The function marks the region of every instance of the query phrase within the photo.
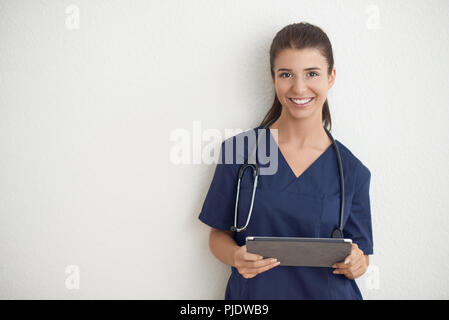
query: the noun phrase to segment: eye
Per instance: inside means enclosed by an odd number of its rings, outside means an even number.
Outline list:
[[[315,77],[319,75],[319,74],[313,71],[312,71],[308,73],[310,74],[308,75],[313,74],[314,74],[316,75],[312,77]]]
[[[282,78],[286,78],[282,76],[284,75],[287,74],[288,74],[290,73],[285,72],[283,73],[281,73],[280,76]]]

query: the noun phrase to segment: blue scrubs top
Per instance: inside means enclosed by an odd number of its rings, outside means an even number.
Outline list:
[[[234,232],[234,239],[239,246],[244,245],[246,236],[322,237],[328,238],[339,224],[340,212],[340,180],[336,153],[332,144],[297,178],[280,151],[269,129],[261,126],[254,129],[256,134],[261,130],[265,130],[268,146],[274,142],[278,156],[278,168],[274,175],[259,175],[253,210],[247,230],[240,232]],[[334,268],[320,267],[296,267],[279,265],[252,278],[246,280],[233,266],[226,290],[224,299],[281,299],[286,300],[309,299],[362,299],[361,293],[355,281],[338,274],[332,274]],[[369,169],[346,148],[342,143],[335,139],[341,156],[345,186],[345,204],[343,229],[344,237],[352,239],[365,254],[373,254],[372,227],[370,209],[369,187],[371,175]],[[229,230],[233,226],[238,172],[242,164],[234,158],[234,162],[225,161],[225,148],[233,148],[235,155],[237,135],[226,140],[221,144],[220,158],[199,217],[202,222],[216,229]],[[240,192],[238,217],[239,227],[245,224],[250,204],[253,183],[252,170],[247,168],[242,179]],[[262,164],[257,160],[262,168],[270,164]],[[245,143],[245,160],[248,149]],[[270,157],[270,147],[265,153]]]

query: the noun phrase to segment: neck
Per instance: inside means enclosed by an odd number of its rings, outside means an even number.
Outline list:
[[[322,124],[321,116],[319,117],[304,119],[294,119],[285,117],[282,112],[281,115],[270,127],[270,129],[278,129],[278,137],[279,143],[292,145],[298,148],[322,146],[323,145],[328,145],[331,141],[326,132]]]

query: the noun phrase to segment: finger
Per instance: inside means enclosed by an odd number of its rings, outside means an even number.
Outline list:
[[[346,275],[350,272],[348,270],[350,269],[343,269],[339,268],[341,269],[336,269],[331,273],[335,274],[339,274]]]
[[[260,260],[248,262],[247,265],[248,268],[255,268],[255,269],[264,267],[277,262],[277,259],[275,258],[268,258]]]
[[[243,257],[244,260],[247,261],[258,261],[263,260],[263,256],[258,255],[256,254],[246,253]]]
[[[269,265],[275,262],[275,259],[269,258],[257,261],[250,261],[242,260],[238,262],[239,271],[241,274],[246,273],[256,273],[259,268]]]
[[[273,258],[267,258],[265,259],[253,262],[248,262],[247,267],[250,268],[257,269],[277,262],[277,259]]]
[[[347,268],[349,267],[348,262],[349,264],[350,259],[349,261],[349,257],[350,256],[346,257],[344,261],[336,263],[333,265],[331,266],[334,268]],[[345,263],[346,260],[348,263]]]
[[[254,271],[258,272],[256,273],[259,274],[263,272],[267,271],[279,265],[280,263],[280,261],[278,261],[276,262],[263,267],[259,268]]]
[[[242,246],[244,247],[245,254],[243,256],[244,259],[248,261],[255,261],[263,259],[263,257],[257,254],[251,253],[247,251],[246,245]]]
[[[361,268],[362,266],[363,268],[363,262],[360,260],[359,260],[350,267],[349,271],[354,273],[355,270],[356,272],[356,270]]]
[[[342,274],[346,276],[346,277],[350,279],[354,279],[358,277],[362,274],[363,274],[363,265],[361,262],[360,264],[350,267],[352,268],[347,268],[337,269],[332,272],[335,274]]]
[[[352,248],[350,254],[344,259],[343,264],[343,265],[350,266],[361,257],[362,251],[358,248],[357,244],[353,243],[352,246]]]
[[[345,261],[347,260],[347,264],[351,265],[355,265],[360,263],[364,258],[363,251],[357,248],[354,253],[349,256]]]
[[[351,257],[347,259],[348,263],[345,265],[348,266],[350,268],[352,268],[356,266],[358,266],[363,263],[363,259],[361,255],[358,254],[353,257]]]
[[[357,260],[350,260],[348,255],[347,259],[346,257],[344,261],[344,262],[337,263],[331,266],[333,267],[333,268],[341,270],[345,270],[349,269],[354,266],[354,262],[356,263],[359,261]]]
[[[343,263],[338,263],[331,266],[335,268],[335,270],[339,270],[343,272],[354,270],[362,265],[363,265],[363,260],[359,259],[357,260],[350,260],[347,264]]]
[[[333,271],[333,274],[343,274],[348,275],[354,273],[355,270],[359,269],[362,265],[361,264],[359,265],[343,268],[338,268]]]
[[[261,266],[263,267],[258,267],[254,268],[247,266],[239,268],[238,270],[242,275],[243,276],[247,278],[251,278],[249,276],[253,277],[260,273],[264,272],[279,265],[280,263],[279,261],[272,263],[271,261],[276,260],[274,259],[264,259],[271,263]]]
[[[348,270],[343,274],[348,278],[352,280],[359,277],[363,272],[363,267],[361,264],[359,267]]]
[[[361,276],[364,272],[364,268],[363,264],[361,264],[353,270],[352,273],[355,277],[357,277]]]
[[[335,268],[342,269],[347,269],[357,264],[361,257],[363,257],[363,252],[359,249],[357,244],[353,243],[352,246],[350,254],[345,258],[343,262],[336,263],[331,267]]]

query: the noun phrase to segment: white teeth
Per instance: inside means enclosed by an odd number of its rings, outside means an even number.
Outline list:
[[[292,101],[297,104],[305,104],[311,101],[314,98],[302,99],[295,99],[291,98]]]

